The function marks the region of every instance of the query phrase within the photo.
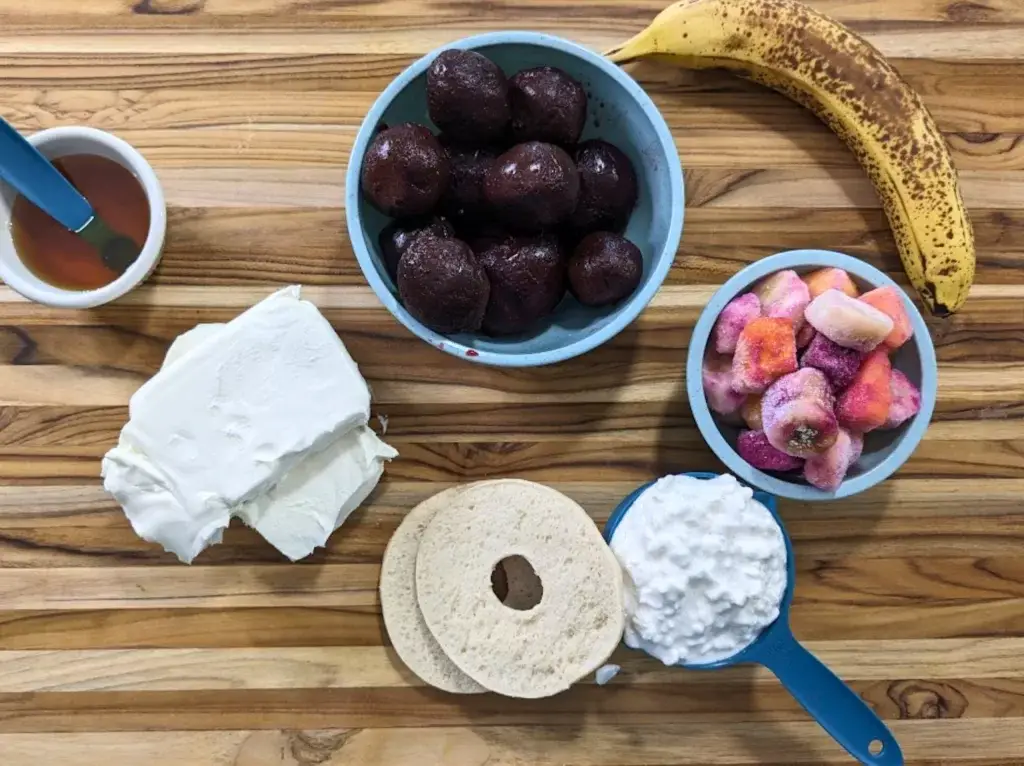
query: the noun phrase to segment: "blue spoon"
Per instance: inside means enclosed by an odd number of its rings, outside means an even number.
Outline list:
[[[867,704],[827,667],[796,640],[790,627],[789,614],[795,587],[795,559],[790,538],[777,512],[775,496],[755,490],[754,497],[770,511],[783,534],[787,556],[787,583],[778,618],[758,636],[752,644],[725,660],[707,664],[684,664],[688,669],[711,670],[744,663],[760,664],[769,669],[813,718],[860,763],[876,766],[903,766],[904,760],[899,744],[889,729]],[[610,543],[617,528],[638,497],[654,482],[642,486],[625,498],[613,512],[604,529],[605,539]],[[699,479],[713,479],[717,474],[696,472],[684,474]]]
[[[132,239],[113,230],[95,212],[90,204],[60,172],[30,143],[7,122],[0,117],[0,178],[59,223],[95,247],[107,267],[121,275],[138,257],[141,249]]]

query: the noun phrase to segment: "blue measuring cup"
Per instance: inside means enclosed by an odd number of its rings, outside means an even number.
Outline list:
[[[902,766],[904,759],[899,744],[889,729],[867,704],[826,666],[796,640],[790,627],[789,614],[795,587],[795,559],[790,538],[778,514],[775,496],[755,490],[754,497],[770,511],[783,534],[787,557],[787,582],[778,618],[757,637],[752,644],[726,659],[709,664],[683,664],[688,669],[711,670],[746,663],[759,664],[769,669],[812,717],[859,762],[876,766]],[[617,528],[636,500],[653,482],[649,482],[628,495],[613,512],[604,529],[605,539],[610,543]],[[699,479],[711,479],[717,476],[712,473],[695,472],[683,474]]]

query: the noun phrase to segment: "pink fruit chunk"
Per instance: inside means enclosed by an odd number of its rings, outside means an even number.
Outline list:
[[[803,326],[796,332],[796,344],[798,349],[802,349],[806,348],[817,334],[813,326],[805,322]]]
[[[913,334],[913,328],[904,299],[899,290],[891,286],[883,286],[864,294],[859,300],[872,306],[888,316],[893,322],[893,328],[883,342],[888,349],[896,349],[903,345]]]
[[[808,287],[812,300],[830,289],[836,289],[855,299],[859,294],[859,290],[847,272],[842,269],[831,267],[827,267],[806,274],[802,277]]]
[[[849,430],[864,433],[880,427],[887,421],[892,400],[891,385],[891,365],[886,348],[880,348],[867,355],[851,384],[840,396],[836,410],[836,414],[841,425]]]
[[[804,465],[804,477],[812,486],[825,491],[834,491],[839,488],[849,469],[856,462],[863,447],[862,436],[855,436],[844,429],[840,429],[836,439],[832,446],[822,454],[808,458]]]
[[[829,384],[823,373],[815,368],[807,367],[779,379],[768,388],[763,397],[761,406],[763,428],[769,442],[777,449],[791,456],[805,458],[824,452],[834,443],[838,430],[838,425],[834,412],[834,398]]]
[[[731,354],[735,352],[738,339],[742,331],[750,321],[761,316],[761,303],[757,296],[752,293],[747,293],[736,298],[729,302],[722,311],[717,320],[712,332],[712,340],[716,351],[721,354]]]
[[[864,352],[871,351],[884,341],[893,329],[893,320],[882,312],[868,304],[853,298],[836,289],[830,289],[821,294],[811,302],[805,313],[806,320],[819,332],[841,346]]]
[[[921,393],[900,370],[893,369],[891,373],[890,387],[891,393],[891,400],[886,421],[881,427],[887,429],[896,428],[918,413],[921,402]]]
[[[862,455],[864,447],[864,435],[854,432],[848,432],[851,438],[852,450],[852,454],[850,463],[851,467],[859,460]]]
[[[733,390],[733,372],[732,361],[729,357],[712,354],[705,358],[702,368],[702,380],[706,399],[711,410],[722,415],[730,415],[738,412],[746,397],[742,394]]]
[[[858,351],[840,346],[821,333],[816,335],[800,359],[801,367],[811,367],[821,370],[829,381],[834,392],[840,392],[850,385],[859,369],[865,355]]]
[[[756,431],[761,431],[763,427],[762,422],[762,411],[761,406],[762,400],[762,396],[758,394],[750,394],[745,400],[741,408],[741,413],[743,420],[749,429]]]
[[[776,379],[797,369],[795,337],[792,324],[786,319],[761,317],[749,322],[741,332],[733,359],[733,388],[740,393],[761,393]]]
[[[772,446],[763,431],[753,430],[740,432],[737,443],[737,453],[748,463],[759,470],[782,471],[788,471],[800,468],[803,463],[801,459],[788,455]]]
[[[754,292],[760,300],[763,315],[767,317],[789,319],[798,331],[804,324],[804,312],[811,300],[809,288],[794,270],[783,270],[768,277],[754,288]]]

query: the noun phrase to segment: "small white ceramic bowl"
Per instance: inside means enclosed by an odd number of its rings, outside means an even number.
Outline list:
[[[41,131],[29,137],[29,141],[46,157],[52,159],[74,154],[91,154],[115,161],[133,173],[145,190],[150,210],[150,227],[139,257],[119,279],[98,289],[79,291],[56,287],[35,276],[21,260],[14,246],[10,228],[10,219],[17,192],[5,184],[0,184],[0,277],[9,287],[30,300],[50,306],[65,308],[90,308],[105,304],[122,296],[144,281],[151,273],[160,259],[166,232],[166,207],[162,187],[153,169],[140,153],[125,141],[109,133],[89,127],[59,127]]]

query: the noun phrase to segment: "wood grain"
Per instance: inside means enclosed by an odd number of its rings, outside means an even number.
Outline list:
[[[695,431],[681,378],[690,330],[717,285],[747,264],[778,250],[817,246],[847,251],[904,280],[880,203],[850,154],[809,114],[777,95],[719,72],[692,73],[646,64],[630,67],[667,118],[686,169],[687,229],[671,274],[646,312],[616,339],[591,354],[556,367],[515,371],[469,366],[418,341],[390,318],[361,278],[344,225],[344,175],[356,129],[378,93],[410,62],[438,45],[477,31],[526,27],[554,32],[601,50],[643,27],[664,0],[353,0],[321,2],[302,0],[0,0],[0,115],[25,131],[82,123],[113,131],[137,145],[154,164],[168,193],[169,236],[163,262],[146,287],[101,310],[74,312],[33,305],[0,286],[0,762],[3,766],[141,764],[148,766],[564,766],[837,764],[849,761],[768,674],[749,668],[690,674],[620,650],[624,673],[605,688],[588,681],[551,700],[461,699],[426,688],[395,659],[379,615],[375,582],[386,541],[410,508],[436,491],[474,477],[521,476],[549,482],[581,503],[599,524],[636,484],[668,471],[721,468]],[[942,370],[936,418],[918,450],[894,479],[857,497],[826,505],[781,503],[798,554],[793,629],[891,724],[911,765],[1007,766],[1024,761],[1024,270],[1024,5],[1014,0],[811,0],[877,44],[922,96],[950,144],[978,235],[978,279],[964,313],[930,324]],[[240,524],[189,568],[136,536],[98,478],[99,458],[117,440],[131,394],[158,368],[172,338],[200,322],[227,321],[281,285],[300,282],[336,328],[370,382],[390,440],[402,453],[365,506],[309,560],[293,566]]]

